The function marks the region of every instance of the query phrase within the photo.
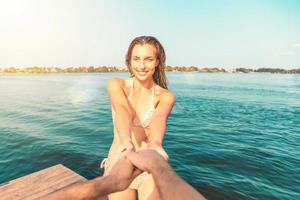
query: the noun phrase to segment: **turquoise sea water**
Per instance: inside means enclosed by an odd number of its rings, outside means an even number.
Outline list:
[[[177,102],[168,120],[167,132],[164,144],[169,155],[171,164],[179,175],[196,188],[209,199],[258,199],[300,199],[300,75],[254,74],[241,74],[169,73],[168,77],[171,88],[177,96]],[[107,80],[114,76],[127,77],[127,74],[108,74],[56,74],[34,75],[0,75],[0,183],[61,163],[87,178],[93,178],[103,173],[98,167],[100,161],[106,156],[112,140],[112,125],[109,101],[106,90]]]

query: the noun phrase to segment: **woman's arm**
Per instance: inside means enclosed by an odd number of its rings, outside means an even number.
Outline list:
[[[175,95],[172,92],[168,91],[161,95],[161,97],[159,103],[156,108],[155,112],[152,118],[150,125],[150,131],[149,140],[153,147],[157,147],[159,149],[161,148],[166,129],[166,125],[167,119],[175,103],[176,99]],[[162,152],[158,151],[160,152],[166,159],[167,155],[163,155],[165,153],[163,149],[162,148]]]
[[[133,114],[130,108],[130,104],[125,94],[123,89],[124,85],[124,81],[121,79],[117,78],[113,78],[109,81],[108,86],[108,92],[110,99],[111,104],[115,112],[114,120],[114,124],[118,132],[121,144],[128,148],[133,147],[133,145],[131,141],[131,134],[132,120]]]

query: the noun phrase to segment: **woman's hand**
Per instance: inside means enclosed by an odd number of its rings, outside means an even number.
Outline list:
[[[150,142],[150,147],[154,148],[166,161],[169,160],[169,156],[168,155],[162,146],[163,145],[159,142],[153,141],[154,142]]]
[[[130,137],[125,137],[121,138],[121,142],[120,140],[122,146],[128,150],[132,150],[135,151],[135,149],[132,141]]]

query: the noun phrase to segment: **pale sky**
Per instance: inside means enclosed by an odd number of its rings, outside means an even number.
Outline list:
[[[173,66],[220,67],[226,68],[245,67],[266,67],[300,68],[300,0],[145,0],[8,0],[0,0],[0,67],[16,66],[14,67],[49,66],[65,67],[72,66],[125,66],[124,57],[129,44],[134,37],[142,35],[151,35],[157,37],[165,48],[167,55],[167,64]]]

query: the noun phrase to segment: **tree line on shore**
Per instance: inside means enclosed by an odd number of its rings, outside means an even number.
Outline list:
[[[260,68],[256,69],[246,68],[236,68],[235,72],[248,73],[255,72],[272,73],[289,74],[299,74],[300,72],[300,68],[294,69],[290,69],[274,68]]]
[[[34,74],[41,73],[94,73],[117,72],[128,72],[128,69],[125,67],[116,67],[102,66],[96,67],[92,66],[86,67],[82,66],[80,67],[67,67],[63,68],[55,67],[30,67],[24,68],[8,67],[4,67],[0,68],[0,73],[25,73],[29,74],[34,73]],[[264,73],[270,73],[293,74],[300,74],[300,68],[294,69],[269,68],[260,68],[256,69],[246,68],[237,68],[226,70],[223,68],[200,68],[193,66],[185,67],[187,66],[176,66],[174,67],[170,66],[166,66],[165,71],[170,72],[201,72],[208,73],[221,72],[244,73],[251,73],[255,72]]]

